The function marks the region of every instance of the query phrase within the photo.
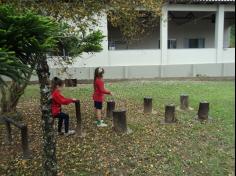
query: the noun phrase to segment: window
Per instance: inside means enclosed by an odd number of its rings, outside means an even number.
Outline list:
[[[198,38],[200,39],[187,39],[186,42],[185,46],[186,45],[185,47],[188,48],[205,48],[205,39]]]
[[[169,39],[168,42],[168,49],[176,49],[177,47],[177,40],[175,39]],[[160,39],[159,42],[159,48],[158,46],[159,50],[161,45],[160,43]]]
[[[177,40],[175,39],[172,39],[168,40],[168,48],[171,49],[176,49],[177,47]]]

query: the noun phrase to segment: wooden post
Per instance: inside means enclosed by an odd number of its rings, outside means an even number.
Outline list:
[[[77,87],[77,79],[65,79],[65,86],[68,87]]]
[[[209,116],[209,112],[210,106],[209,102],[203,101],[205,102],[200,102],[198,113],[198,119],[201,120],[208,120]]]
[[[185,110],[189,109],[189,96],[187,95],[181,95],[180,98],[180,108],[181,110]]]
[[[167,105],[165,108],[165,123],[175,123],[176,121],[175,106],[176,105]]]
[[[22,146],[23,154],[23,158],[25,159],[29,159],[30,157],[30,153],[28,141],[28,129],[26,125],[24,125],[23,127],[22,125],[21,132]]]
[[[117,110],[113,111],[113,125],[114,131],[124,133],[126,133],[128,129],[127,126],[126,111],[127,110]]]
[[[65,86],[67,87],[71,87],[72,82],[71,81],[70,79],[65,79]]]
[[[79,134],[83,133],[82,132],[82,121],[81,108],[81,104],[79,100],[76,102],[75,103],[76,114],[77,124],[77,128],[76,129]]]
[[[108,118],[112,118],[113,114],[113,112],[115,109],[115,101],[111,100],[112,101],[108,101],[107,104],[107,113],[106,115]]]
[[[83,132],[82,127],[82,121],[81,108],[81,104],[79,100],[76,102],[75,101],[76,114],[77,124],[76,131],[80,138],[81,137],[85,137],[87,135]]]
[[[152,113],[152,98],[150,97],[145,97],[144,100],[144,113]]]
[[[71,79],[72,85],[70,86],[74,87],[77,87],[77,79]]]
[[[11,144],[12,141],[11,128],[10,122],[6,121],[5,120],[6,132],[6,140],[8,144]]]

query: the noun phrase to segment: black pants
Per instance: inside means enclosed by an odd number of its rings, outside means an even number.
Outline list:
[[[65,113],[61,112],[57,117],[59,119],[58,122],[58,132],[61,133],[62,131],[63,122],[64,122],[65,132],[66,133],[68,133],[69,129],[69,115]]]

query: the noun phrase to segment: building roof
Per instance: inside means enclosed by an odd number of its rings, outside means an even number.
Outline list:
[[[169,2],[169,3],[184,4],[212,4],[216,3],[225,4],[235,4],[235,0],[168,0]]]

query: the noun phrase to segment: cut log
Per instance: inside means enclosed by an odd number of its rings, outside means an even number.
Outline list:
[[[112,101],[108,101],[107,104],[107,111],[106,115],[108,118],[112,118],[113,114],[113,112],[115,109],[115,101],[111,100]]]
[[[117,110],[113,111],[113,127],[114,131],[123,133],[127,133],[128,128],[127,127],[126,111],[127,110]]]
[[[152,113],[152,109],[153,111],[152,106],[152,98],[150,97],[145,97],[144,100],[144,113]]]
[[[165,108],[165,123],[175,123],[177,121],[176,118],[175,109],[175,105],[167,105]]]
[[[181,95],[180,98],[180,109],[183,110],[188,110],[189,108],[189,96],[187,95]]]
[[[205,102],[200,102],[199,106],[198,115],[198,119],[201,120],[208,120],[209,116],[210,105],[209,102],[203,101]]]

